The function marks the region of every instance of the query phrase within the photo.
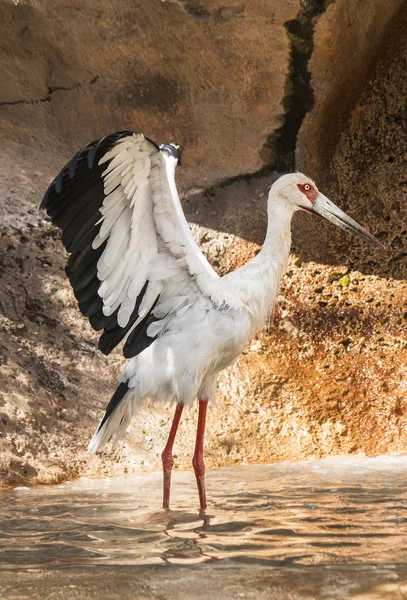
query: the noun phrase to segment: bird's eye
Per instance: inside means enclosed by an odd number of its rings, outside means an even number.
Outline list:
[[[305,184],[304,188],[306,192],[307,191],[310,191],[311,187],[309,184]]]

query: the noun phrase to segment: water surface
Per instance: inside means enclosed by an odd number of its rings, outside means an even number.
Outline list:
[[[351,566],[392,569],[407,566],[407,456],[390,456],[371,459],[357,456],[268,465],[239,466],[210,471],[207,477],[209,507],[204,517],[199,515],[193,473],[173,473],[172,511],[161,511],[161,474],[92,480],[83,478],[74,482],[52,487],[18,488],[2,494],[2,507],[0,513],[0,569],[21,571],[41,568],[109,566],[196,565],[210,564],[214,567],[271,567],[280,569],[313,566],[339,569]]]

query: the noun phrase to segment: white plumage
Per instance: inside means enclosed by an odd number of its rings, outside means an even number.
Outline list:
[[[119,142],[99,163],[104,164],[113,159],[103,174],[105,197],[103,201],[100,238],[111,237],[99,261],[98,274],[102,282],[98,292],[104,302],[104,312],[108,314],[119,305],[118,325],[125,327],[144,283],[148,281],[147,294],[153,285],[160,284],[151,298],[150,305],[160,296],[152,314],[160,319],[148,326],[147,335],[156,339],[148,348],[130,360],[121,374],[120,381],[128,383],[129,390],[120,404],[127,405],[126,418],[122,419],[122,411],[116,411],[91,440],[89,450],[97,451],[110,440],[112,426],[115,431],[115,439],[120,439],[140,402],[148,398],[161,402],[174,401],[189,405],[198,397],[214,401],[217,373],[235,360],[248,340],[263,324],[275,300],[278,290],[278,283],[287,263],[290,245],[289,217],[294,213],[292,207],[270,213],[272,224],[267,241],[261,253],[242,269],[220,278],[206,260],[196,243],[184,216],[175,186],[174,175],[177,159],[160,151],[151,152],[151,144],[138,134]],[[103,270],[103,266],[112,266],[112,256],[115,261],[112,269]],[[94,243],[95,248],[100,242],[99,238]]]
[[[292,215],[299,209],[316,212],[373,243],[378,242],[318,191],[313,181],[299,173],[282,176],[271,188],[268,201],[268,226],[266,240],[260,253],[241,268],[220,278],[206,260],[194,239],[181,207],[174,178],[179,148],[174,144],[157,146],[141,134],[127,132],[104,138],[78,154],[53,183],[42,204],[65,234],[64,243],[72,253],[68,270],[82,312],[88,315],[95,329],[104,329],[109,342],[106,354],[122,339],[130,359],[119,378],[121,383],[89,445],[89,450],[98,451],[108,442],[115,443],[121,438],[141,401],[176,402],[178,407],[191,404],[197,398],[206,403],[215,400],[217,373],[234,362],[248,341],[265,322],[276,301],[280,280],[288,262],[291,240],[290,228]],[[202,491],[203,479],[199,450],[194,458],[202,507],[206,502]],[[86,175],[85,160],[95,174]],[[76,204],[70,205],[70,199],[77,196]],[[81,194],[88,204],[82,207]],[[90,219],[83,225],[81,217]],[[92,177],[91,183],[84,177]]]

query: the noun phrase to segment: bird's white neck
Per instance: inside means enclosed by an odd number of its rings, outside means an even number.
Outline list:
[[[294,211],[292,207],[278,197],[270,196],[268,203],[268,224],[266,236],[261,253],[268,254],[270,253],[276,256],[281,257],[286,256],[287,261],[291,244],[291,222]]]
[[[265,288],[264,291],[265,305],[263,309],[265,318],[274,305],[279,291],[280,281],[282,276],[287,268],[291,244],[291,222],[294,210],[292,206],[283,201],[277,197],[270,196],[268,203],[268,224],[266,236],[262,249],[257,257],[259,263],[262,267]]]
[[[280,280],[287,267],[291,243],[291,221],[294,210],[290,205],[278,198],[270,197],[268,205],[268,227],[265,241],[259,254],[234,273],[239,273],[239,286],[242,299],[253,316],[255,327],[259,328],[263,325],[274,305],[279,291]]]

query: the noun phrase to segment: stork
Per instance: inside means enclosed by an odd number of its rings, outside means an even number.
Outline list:
[[[197,398],[199,405],[197,431],[193,463],[202,511],[207,507],[205,488],[204,440],[207,406],[214,401],[218,373],[234,362],[252,336],[263,326],[275,303],[281,278],[288,264],[291,240],[290,226],[293,215],[298,209],[320,215],[332,223],[374,245],[381,246],[380,242],[321,193],[311,179],[300,173],[285,174],[272,184],[268,198],[268,226],[264,245],[258,255],[236,270],[220,278],[208,263],[194,239],[183,212],[175,184],[175,168],[179,159],[179,146],[174,143],[158,145],[140,133],[125,131],[109,135],[90,144],[76,154],[50,185],[41,204],[55,224],[61,228],[63,244],[70,255],[65,269],[81,310],[95,330],[102,331],[98,347],[106,356],[121,342],[125,358],[129,359],[120,376],[118,385],[89,445],[89,451],[97,452],[108,443],[115,445],[123,435],[142,402],[175,403],[175,414],[162,458],[163,472],[163,508],[169,508],[173,445],[184,406],[191,405]]]

